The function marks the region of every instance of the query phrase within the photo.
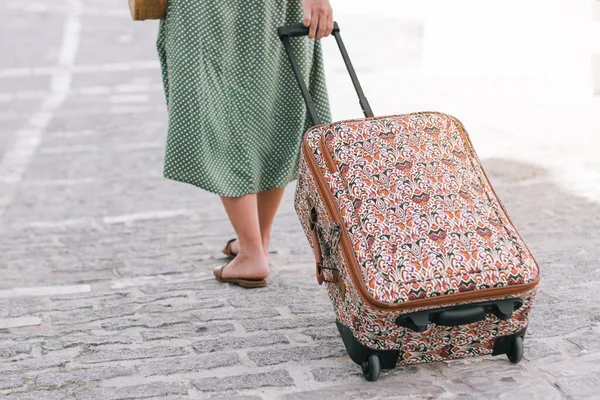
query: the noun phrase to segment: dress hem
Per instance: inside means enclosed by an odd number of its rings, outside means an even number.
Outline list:
[[[295,177],[291,179],[286,183],[282,186],[277,184],[273,185],[264,185],[267,187],[259,186],[257,190],[242,191],[241,194],[237,193],[235,194],[227,192],[221,191],[217,191],[211,190],[204,186],[194,181],[183,178],[174,175],[164,174],[163,175],[164,178],[178,182],[189,184],[216,195],[226,197],[242,197],[249,194],[255,194],[259,192],[270,190],[276,188],[280,188],[285,189],[288,184],[298,179]]]

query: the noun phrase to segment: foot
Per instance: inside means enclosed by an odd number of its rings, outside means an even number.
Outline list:
[[[223,280],[232,279],[261,280],[266,279],[270,273],[266,257],[263,253],[259,252],[257,254],[253,255],[242,253],[238,254],[235,258],[220,271],[218,278],[222,278]],[[216,275],[220,268],[215,270]]]
[[[239,252],[239,242],[237,238],[233,238],[235,239],[230,239],[226,244],[222,251],[225,255],[231,258],[232,258],[236,257]]]
[[[225,247],[222,251],[224,254],[231,258],[235,257],[239,254],[240,250],[239,241],[237,238],[229,240]],[[268,258],[268,241],[263,240],[263,248],[265,256]]]

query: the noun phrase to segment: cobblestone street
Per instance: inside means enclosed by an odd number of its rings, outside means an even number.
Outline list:
[[[463,119],[495,188],[542,269],[542,281],[525,342],[525,360],[514,366],[503,355],[385,370],[377,383],[366,382],[344,349],[326,291],[315,282],[313,258],[293,208],[293,184],[288,189],[274,226],[269,287],[247,290],[215,282],[211,269],[226,262],[219,251],[233,234],[218,198],[191,186],[163,179],[162,171],[167,115],[155,48],[157,22],[131,22],[125,0],[4,0],[0,1],[0,249],[0,397],[7,399],[186,399],[211,398],[260,399],[597,399],[600,392],[600,125],[600,103],[577,92],[578,87],[547,76],[504,78],[427,76],[414,72],[434,61],[428,47],[436,31],[414,9],[403,14],[398,7],[386,17],[375,7],[359,18],[358,0],[333,9],[376,115],[432,109],[447,111]],[[359,115],[360,111],[332,42],[325,47],[329,87],[335,120]],[[391,33],[370,44],[357,30]],[[386,53],[386,47],[397,44],[397,53]]]

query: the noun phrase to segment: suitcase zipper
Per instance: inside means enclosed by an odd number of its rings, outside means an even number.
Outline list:
[[[391,304],[379,301],[371,296],[362,277],[357,259],[340,214],[326,182],[315,159],[312,155],[312,151],[307,141],[303,139],[304,157],[311,172],[319,193],[323,201],[330,222],[335,223],[340,227],[340,247],[343,259],[348,267],[348,271],[360,297],[366,304],[375,309],[390,311],[400,311],[422,307],[438,306],[466,302],[470,300],[487,300],[502,297],[522,294],[536,287],[540,279],[539,274],[535,281],[525,284],[515,285],[441,296]],[[324,161],[329,170],[336,172],[337,168],[322,136],[321,135],[320,148]]]

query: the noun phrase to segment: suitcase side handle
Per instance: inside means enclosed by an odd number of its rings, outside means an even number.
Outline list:
[[[515,311],[523,305],[523,301],[518,298],[514,299],[498,300],[472,304],[464,306],[459,306],[430,310],[403,315],[397,318],[396,322],[399,326],[407,328],[417,332],[423,332],[427,330],[430,322],[440,326],[459,326],[481,321],[485,320],[488,314],[492,314],[501,320],[509,319]]]
[[[308,29],[302,24],[283,26],[278,28],[278,35],[282,41],[284,47],[290,61],[291,65],[307,107],[308,113],[314,125],[319,125],[322,123],[303,77],[296,57],[291,46],[290,37],[298,37],[308,35]],[[334,27],[332,33],[336,40],[337,44],[358,96],[360,105],[366,118],[374,116],[369,103],[365,96],[340,34],[340,30],[337,22],[334,22]]]

